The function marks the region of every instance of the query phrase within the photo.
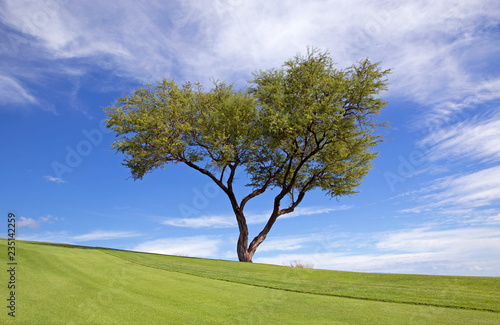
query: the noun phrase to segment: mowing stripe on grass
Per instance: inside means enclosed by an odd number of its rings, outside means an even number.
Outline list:
[[[31,242],[34,244],[100,250],[116,257],[145,266],[154,267],[158,269],[177,272],[217,280],[285,291],[373,301],[389,302],[470,310],[486,311],[500,313],[500,277],[433,276],[423,275],[368,273],[347,272],[315,269],[299,269],[282,266],[253,263],[241,263],[233,261],[174,256],[97,247],[49,243]]]
[[[99,248],[100,251],[111,256],[145,267],[152,268],[169,272],[175,272],[210,279],[246,285],[263,288],[299,293],[323,296],[328,296],[352,299],[400,304],[404,304],[445,308],[468,310],[484,311],[496,313],[500,313],[500,309],[494,309],[482,307],[475,307],[451,305],[414,301],[408,301],[371,297],[367,297],[330,293],[315,292],[293,289],[280,287],[237,280],[200,274],[195,272],[191,272],[184,270],[177,270],[146,264],[132,260],[132,259],[110,253],[110,251],[117,252],[128,252],[132,254],[148,254],[169,257],[173,256],[150,253],[143,253],[131,251],[110,249],[105,249]],[[181,257],[185,259],[190,257]]]
[[[325,279],[333,277],[339,280],[353,279],[359,284],[369,278],[372,296],[386,297],[395,291],[383,292],[388,279],[407,282],[408,278],[391,275],[386,276],[317,270],[307,270],[269,265],[177,257],[112,250],[81,246],[44,243],[28,243],[21,240],[18,245],[20,270],[18,293],[19,312],[14,322],[21,325],[44,324],[64,325],[73,324],[230,324],[400,324],[488,325],[499,324],[500,314],[479,310],[469,310],[410,304],[389,303],[316,294],[304,295],[300,288],[314,288],[317,283],[324,284]],[[474,278],[465,280],[470,282],[471,295],[480,307],[479,297],[485,292],[484,307],[496,306],[496,279],[489,279],[485,282]],[[419,301],[425,301],[427,292],[431,302],[439,302],[433,293],[437,284],[442,282],[443,278],[425,277],[418,292],[421,296]],[[8,324],[9,317],[5,310],[0,315],[0,324]],[[5,239],[0,241],[0,250],[6,250],[7,244]],[[165,270],[166,266],[178,269],[173,271]],[[322,289],[328,293],[331,283]],[[353,288],[360,292],[369,293],[359,289],[362,285]],[[216,277],[225,277],[224,281],[217,280]],[[418,282],[413,281],[408,285],[413,286]],[[485,285],[493,285],[492,289]]]

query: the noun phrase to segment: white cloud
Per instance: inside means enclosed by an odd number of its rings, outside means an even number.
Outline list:
[[[280,216],[279,219],[293,218],[297,217],[314,215],[321,214],[326,214],[335,211],[346,210],[352,208],[351,206],[344,205],[336,207],[318,207],[320,206],[312,207],[297,207],[293,212],[286,214]],[[267,212],[257,214],[249,213],[247,219],[248,224],[258,224],[267,222],[271,214],[271,211],[265,211]]]
[[[51,182],[53,182],[59,184],[65,183],[66,181],[61,178],[54,177],[50,176],[44,176],[45,179]]]
[[[86,234],[74,236],[71,237],[71,241],[78,242],[92,241],[99,240],[112,240],[117,239],[137,237],[142,236],[141,234],[136,232],[130,231],[106,231],[98,230]]]
[[[420,145],[426,147],[431,147],[426,157],[431,161],[435,161],[443,159],[462,161],[466,159],[470,161],[489,162],[500,161],[500,115],[496,115],[491,118],[483,120],[474,119],[463,122],[444,128],[432,133],[420,141]]]
[[[22,216],[19,219],[18,223],[17,221],[17,226],[21,227],[36,228],[39,226],[39,223],[33,219],[31,218],[26,218]]]
[[[491,208],[483,208],[479,209],[465,205],[466,206],[447,206],[446,208],[438,210],[430,210],[428,213],[433,219],[442,224],[457,226],[484,226],[482,227],[496,226],[500,225],[500,210],[494,206]],[[413,208],[400,210],[399,213],[412,213],[421,215],[426,212],[426,207],[423,206]]]
[[[500,247],[500,229],[492,227],[488,228],[483,227],[477,228],[462,228],[442,230],[436,230],[428,227],[402,231],[381,235],[380,241],[376,244],[376,248],[380,250],[411,252],[411,253],[426,252],[438,252],[459,253],[463,255],[473,252],[477,253],[490,251],[496,247]],[[500,248],[497,252],[500,253]]]
[[[351,271],[426,274],[473,275],[481,275],[500,276],[500,229],[496,228],[475,227],[460,228],[441,230],[429,226],[415,229],[402,230],[388,233],[376,233],[370,234],[373,242],[370,252],[342,250],[319,244],[314,254],[283,254],[267,257],[255,257],[254,262],[284,265],[288,265],[290,261],[300,261],[312,264],[317,268]]]
[[[500,225],[500,212],[493,209],[484,210],[469,212],[462,221],[465,224],[475,225],[492,226],[496,226]]]
[[[28,218],[21,216],[17,222],[18,223],[16,223],[18,227],[23,228],[25,227],[35,229],[39,227],[43,223],[47,223],[45,222],[51,223],[58,220],[58,218],[50,215],[46,215],[48,216],[40,217],[36,220],[32,218]]]
[[[218,256],[219,248],[222,244],[222,240],[216,237],[206,236],[196,236],[194,237],[167,238],[148,241],[135,246],[132,250],[137,251],[171,255],[190,256],[210,258]]]
[[[213,7],[205,2],[191,2],[186,5],[202,28],[199,32],[212,44],[188,58],[188,66],[198,66],[197,70],[206,73],[213,70],[213,66],[223,66],[226,70],[246,73],[257,68],[275,67],[297,52],[304,52],[306,44],[330,49],[341,67],[367,56],[377,61],[382,59],[384,66],[395,68],[391,77],[391,92],[427,104],[460,97],[473,83],[469,60],[477,57],[476,52],[495,47],[489,42],[483,42],[489,36],[479,31],[488,26],[494,26],[498,21],[499,8],[493,0],[473,3],[461,1],[421,2],[325,1],[312,1],[284,6],[277,2],[262,1],[246,2],[222,8],[227,12],[222,18],[213,11],[221,11],[220,6]],[[491,53],[491,60],[496,56]]]
[[[48,231],[43,233],[31,234],[20,233],[19,239],[31,241],[49,242],[56,243],[66,243],[70,244],[90,241],[109,240],[114,240],[118,239],[138,237],[143,236],[142,234],[132,231],[107,231],[97,230],[85,234],[79,235],[71,235],[66,231]],[[41,221],[48,221],[44,216]]]
[[[420,200],[429,202],[431,203],[424,205],[430,207],[453,206],[479,207],[488,206],[497,203],[500,199],[500,166],[496,166],[471,173],[443,178],[435,181],[434,192],[419,198]]]
[[[33,104],[38,102],[29,92],[26,88],[21,85],[21,83],[13,78],[4,75],[0,75],[0,105],[17,104]]]
[[[95,65],[111,68],[121,74],[125,73],[141,80],[176,75],[183,79],[207,81],[211,77],[233,81],[250,78],[250,73],[258,69],[276,67],[298,52],[303,53],[307,45],[330,49],[340,66],[344,67],[367,56],[376,61],[382,60],[385,67],[394,67],[391,86],[392,93],[410,97],[422,103],[434,103],[457,99],[477,82],[477,76],[470,67],[478,52],[491,54],[486,59],[495,58],[498,41],[487,30],[498,23],[500,9],[494,0],[483,0],[474,2],[451,0],[436,2],[413,1],[409,2],[377,2],[364,0],[288,2],[272,1],[226,1],[152,2],[144,3],[125,1],[115,4],[110,2],[92,1],[70,4],[55,1],[48,4],[35,1],[10,0],[4,2],[2,20],[11,27],[35,37],[53,58],[92,58]]]
[[[165,225],[173,226],[177,227],[198,228],[203,227],[226,228],[230,228],[236,225],[235,216],[202,216],[197,218],[169,218],[162,221],[161,223]]]
[[[148,80],[153,76],[158,79],[164,74],[169,75],[173,66],[172,59],[174,53],[179,53],[176,26],[169,25],[173,19],[174,23],[179,15],[175,4],[164,3],[158,4],[152,2],[142,3],[127,1],[117,4],[109,2],[91,1],[70,4],[54,1],[49,4],[36,1],[23,0],[19,1],[5,1],[1,19],[9,26],[36,39],[28,42],[31,46],[41,45],[46,51],[38,54],[52,59],[61,59],[57,65],[52,65],[54,72],[75,70],[71,62],[65,59],[91,59],[91,65],[79,65],[78,74],[92,66],[112,70],[119,75],[127,74],[142,81]]]
[[[436,179],[425,186],[421,186],[420,190],[410,191],[397,196],[399,198],[407,198],[418,203],[418,205],[400,210],[401,213],[419,213],[431,211],[435,217],[439,214],[450,211],[480,212],[479,208],[483,209],[489,207],[493,209],[500,200],[500,165],[473,172],[457,174]]]
[[[26,1],[6,1],[4,5],[7,14],[2,15],[3,20],[12,26],[16,27],[23,32],[41,40],[47,49],[51,51],[56,57],[65,58],[79,57],[105,53],[121,56],[127,54],[120,44],[109,38],[103,38],[104,34],[100,29],[105,24],[108,28],[112,22],[101,21],[101,25],[96,23],[94,16],[90,14],[95,6],[95,3],[75,3],[70,6],[56,1],[49,3],[28,0]],[[95,18],[100,19],[101,15],[97,14]],[[111,6],[110,10],[119,8]],[[128,14],[137,14],[137,12],[132,12]],[[81,15],[87,12],[89,15]]]
[[[464,87],[455,101],[450,101],[438,102],[433,108],[424,118],[420,118],[416,123],[419,128],[426,127],[432,130],[441,128],[442,126],[454,121],[461,120],[480,105],[500,98],[500,92],[497,91],[500,89],[500,78],[495,78],[491,79],[470,80]]]
[[[318,240],[315,235],[308,235],[310,236],[294,237],[273,237],[275,238],[265,240],[258,248],[257,252],[280,251],[285,251],[296,250],[304,247],[303,244],[313,242]]]
[[[23,232],[19,234],[18,239],[29,241],[47,242],[54,243],[72,243],[70,235],[65,231],[54,232],[52,231],[46,231],[48,232],[32,234],[27,234]]]
[[[195,218],[167,218],[162,220],[161,223],[169,226],[193,228],[209,227],[220,228],[230,228],[238,226],[234,215],[214,215],[212,216],[202,216]],[[280,216],[280,219],[321,214],[326,214],[335,211],[350,209],[350,206],[343,205],[338,207],[310,207],[296,208],[294,212]],[[246,217],[248,224],[258,224],[267,222],[272,211],[268,211],[264,213],[248,213]]]
[[[337,211],[347,210],[352,208],[352,206],[346,205],[340,205],[342,206],[326,207],[299,207],[295,209],[292,213],[288,214],[289,217],[307,216],[311,215],[320,214],[324,214],[332,212]],[[288,215],[283,215],[286,216]]]

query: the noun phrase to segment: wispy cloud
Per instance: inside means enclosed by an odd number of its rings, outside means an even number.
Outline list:
[[[54,177],[50,176],[44,176],[44,178],[48,181],[53,182],[59,184],[65,183],[66,181],[61,178]]]
[[[66,243],[70,244],[72,243],[76,243],[92,241],[110,240],[139,237],[144,235],[138,232],[130,231],[115,231],[113,230],[109,231],[97,230],[85,234],[79,235],[72,235],[65,231],[61,231],[57,232],[49,231],[43,233],[33,234],[23,234],[19,236],[19,239],[45,242]]]
[[[203,227],[224,228],[231,228],[237,225],[234,215],[214,215],[212,216],[202,216],[195,218],[166,218],[161,221],[162,224],[176,227],[199,228]],[[350,206],[343,205],[336,207],[310,207],[296,208],[294,212],[280,216],[281,219],[320,214],[326,214],[335,211],[350,209]],[[266,222],[270,218],[271,210],[263,213],[247,213],[247,224],[258,224]]]
[[[317,241],[318,240],[316,235],[306,235],[308,236],[278,237],[274,237],[263,242],[258,248],[258,252],[281,251],[288,251],[295,250],[303,248],[305,244]]]
[[[190,256],[210,258],[218,256],[220,246],[223,242],[220,238],[211,236],[193,236],[195,237],[166,238],[149,241],[147,241],[135,246],[132,250],[137,251],[171,255]]]
[[[314,215],[323,214],[327,214],[336,211],[351,209],[353,207],[346,205],[340,205],[342,206],[328,207],[315,206],[311,207],[298,207],[291,213],[285,214],[278,217],[281,219],[293,218],[297,217]],[[271,214],[270,209],[269,211],[262,213],[255,214],[249,213],[247,218],[248,224],[258,224],[267,222]]]
[[[100,240],[110,240],[117,239],[130,238],[142,236],[141,234],[133,231],[106,231],[98,230],[85,234],[71,237],[71,240],[75,242],[82,242]]]
[[[222,216],[203,216],[196,218],[169,218],[160,222],[165,225],[178,227],[197,228],[205,227],[222,228],[228,228],[236,226],[236,221],[234,220],[235,216],[224,215],[226,216],[220,215]]]
[[[17,221],[17,226],[22,227],[35,228],[39,227],[39,222],[31,218],[26,218],[22,216],[19,219],[18,223]]]
[[[92,64],[79,65],[79,70],[93,68],[112,69],[121,74],[125,73],[144,81],[152,76],[159,78],[165,73],[170,74],[173,53],[179,53],[176,26],[171,26],[161,13],[166,13],[174,19],[181,14],[177,5],[166,3],[157,4],[153,2],[143,3],[125,1],[119,5],[94,1],[71,4],[55,1],[50,4],[27,1],[8,1],[4,1],[1,19],[5,24],[29,36],[30,40],[25,42],[29,46],[42,46],[45,50],[44,55],[51,59],[59,59],[61,64],[57,66],[57,70],[70,68],[72,63],[65,59],[92,59]],[[113,15],[105,14],[112,11]],[[149,59],[144,61],[145,56]]]
[[[478,207],[483,207],[492,205],[500,201],[500,165],[475,172],[447,177],[436,180],[430,188],[430,193],[419,198],[419,200],[427,202],[424,206],[433,207],[455,206]]]
[[[497,91],[500,89],[500,78],[469,80],[462,90],[456,97],[455,100],[447,100],[436,103],[432,109],[423,116],[419,116],[419,118],[415,123],[418,128],[423,128],[438,129],[452,122],[460,121],[469,113],[474,111],[479,105],[496,100],[500,97],[500,92]]]
[[[312,215],[319,214],[323,214],[330,213],[335,211],[339,211],[348,210],[353,208],[353,206],[347,205],[339,205],[341,206],[325,207],[299,207],[295,209],[295,211],[289,214],[289,217],[307,216]]]
[[[422,184],[418,190],[413,190],[399,195],[394,199],[407,200],[415,205],[398,211],[402,213],[415,213],[420,214],[425,212],[432,213],[434,218],[440,215],[454,214],[459,217],[466,213],[475,215],[479,213],[490,210],[499,212],[497,204],[500,202],[500,165],[488,168],[464,173],[457,173],[453,175],[438,178],[426,184]]]
[[[109,28],[112,22],[102,21],[102,24],[95,24],[94,19],[100,16],[87,15],[78,17],[78,13],[89,13],[96,3],[85,3],[69,5],[55,1],[50,4],[31,1],[5,1],[4,8],[9,14],[2,15],[2,19],[10,25],[42,41],[43,45],[57,57],[66,58],[89,56],[101,53],[110,53],[118,56],[127,54],[120,44],[108,37],[104,38],[107,33],[99,32],[99,28],[104,24]],[[108,10],[118,9],[118,6],[106,6]],[[136,14],[138,12],[130,12],[129,15]]]
[[[49,242],[54,243],[65,243],[69,244],[73,243],[69,234],[65,231],[47,231],[42,233],[26,233],[24,232],[19,234],[18,239],[29,241]]]
[[[466,159],[470,161],[487,162],[494,162],[500,160],[500,114],[486,119],[476,119],[469,120],[450,126],[441,128],[440,130],[433,132],[420,141],[420,146],[427,147],[431,147],[426,157],[431,161],[435,161],[443,159],[462,162]]]
[[[27,218],[23,216],[20,217],[16,224],[19,228],[23,228],[25,227],[35,229],[40,227],[42,223],[53,223],[53,222],[58,220],[58,218],[50,215],[46,215],[48,216],[42,216],[35,220],[35,219],[31,218]]]
[[[462,219],[456,220],[454,217],[453,221],[458,221],[464,223],[462,224],[467,224],[479,226],[500,226],[500,211],[493,209],[484,209],[486,210],[472,211],[468,211]]]
[[[448,229],[438,229],[428,226],[415,229],[405,229],[393,232],[375,233],[370,235],[373,244],[363,251],[357,250],[342,250],[338,248],[319,246],[315,254],[282,254],[274,256],[256,258],[254,262],[287,265],[291,261],[300,261],[313,264],[315,268],[369,272],[377,272],[437,274],[472,275],[485,275],[496,276],[500,275],[500,259],[492,260],[492,256],[500,257],[500,228],[471,227]]]
[[[37,102],[34,96],[30,94],[29,90],[25,87],[17,80],[13,78],[4,75],[0,75],[0,105],[17,104],[36,104]]]
[[[478,73],[470,68],[478,53],[494,59],[498,41],[488,27],[497,25],[500,12],[498,4],[494,0],[422,2],[375,2],[367,0],[345,1],[308,1],[292,5],[267,1],[226,1],[152,2],[144,3],[124,1],[117,5],[109,2],[89,1],[73,4],[55,1],[49,5],[31,1],[9,0],[3,2],[1,18],[6,25],[33,38],[30,45],[43,47],[49,59],[60,59],[61,66],[67,66],[67,58],[92,59],[92,66],[116,71],[142,81],[175,75],[183,79],[207,81],[211,77],[238,82],[249,78],[251,72],[261,68],[277,67],[296,52],[303,52],[308,44],[332,51],[339,65],[346,66],[367,56],[395,69],[391,79],[391,93],[406,96],[421,103],[433,104],[460,99],[465,91],[471,91],[479,78]]]
[[[463,255],[473,252],[482,252],[490,250],[493,247],[497,247],[500,243],[500,228],[493,227],[487,228],[483,227],[475,228],[461,228],[441,230],[437,230],[430,227],[419,228],[389,233],[381,236],[380,241],[376,244],[376,248],[383,251],[398,251],[415,253],[420,252],[454,252],[458,250]]]
[[[409,98],[422,103],[431,104],[460,98],[477,80],[470,64],[477,56],[477,52],[488,53],[491,59],[495,57],[494,46],[486,40],[494,40],[493,35],[486,32],[488,26],[495,26],[498,22],[499,6],[490,0],[474,3],[447,1],[429,3],[419,2],[378,2],[360,0],[331,3],[327,1],[312,1],[293,6],[286,6],[286,11],[279,3],[265,1],[243,2],[236,6],[223,8],[226,13],[223,17],[216,14],[220,9],[207,3],[191,2],[185,6],[203,29],[198,30],[211,45],[188,59],[188,66],[196,66],[204,72],[216,65],[223,66],[234,72],[263,67],[275,67],[290,56],[290,51],[303,52],[306,45],[314,45],[331,49],[339,65],[344,66],[367,56],[376,61],[382,60],[384,66],[394,68],[391,78],[391,93]]]

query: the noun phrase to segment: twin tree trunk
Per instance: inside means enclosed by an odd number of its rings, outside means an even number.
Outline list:
[[[278,217],[281,215],[293,212],[295,208],[304,198],[306,190],[315,178],[315,176],[313,176],[300,192],[298,196],[288,208],[280,209],[281,201],[292,189],[292,184],[294,184],[297,172],[295,170],[291,183],[284,187],[276,197],[275,196],[273,210],[266,224],[260,233],[248,244],[248,226],[243,211],[245,204],[252,198],[265,192],[266,188],[277,175],[277,173],[266,181],[263,187],[254,191],[243,199],[239,205],[232,190],[232,181],[234,174],[234,170],[229,179],[231,186],[225,187],[222,184],[221,188],[225,191],[229,198],[237,221],[240,234],[237,244],[237,253],[239,261],[244,262],[252,262],[253,257],[258,247],[265,239]],[[299,170],[304,161],[299,164]]]
[[[237,253],[239,261],[244,262],[252,262],[252,259],[258,247],[265,239],[272,226],[277,217],[271,216],[268,222],[264,228],[252,241],[248,246],[248,228],[245,220],[243,215],[237,216],[240,234],[237,244]]]
[[[241,262],[252,262],[253,255],[259,246],[264,240],[271,229],[272,225],[275,222],[270,219],[264,228],[252,241],[248,246],[248,228],[244,219],[240,223],[240,217],[237,216],[239,229],[240,229],[240,235],[238,239],[237,249],[238,255],[238,260]]]
[[[258,247],[265,239],[279,215],[285,213],[285,211],[279,211],[280,200],[276,197],[273,211],[270,217],[262,231],[254,238],[250,244],[248,244],[248,227],[244,215],[239,208],[235,208],[235,213],[238,224],[240,235],[237,244],[237,253],[239,261],[244,262],[252,262],[253,257]],[[287,209],[286,213],[294,211],[292,207],[291,209]]]
[[[223,191],[228,197],[237,220],[240,235],[237,244],[237,253],[239,261],[244,262],[252,262],[252,259],[258,247],[265,239],[276,220],[279,216],[288,213],[293,212],[295,207],[301,202],[309,185],[314,180],[314,176],[300,192],[296,200],[287,208],[280,210],[281,201],[292,189],[296,176],[297,172],[305,161],[300,162],[298,170],[293,173],[292,181],[280,191],[280,193],[275,197],[274,202],[273,210],[268,221],[262,231],[248,245],[248,226],[244,215],[243,210],[247,202],[253,198],[265,192],[270,183],[278,176],[278,171],[269,178],[261,188],[255,190],[246,196],[239,204],[233,191],[233,182],[236,169],[236,165],[230,166],[230,174],[227,183],[227,187],[222,181],[222,174],[220,178],[216,177],[206,169],[201,168],[189,161],[183,161],[190,167],[198,171],[212,179]],[[305,160],[309,159],[312,154],[309,154]]]

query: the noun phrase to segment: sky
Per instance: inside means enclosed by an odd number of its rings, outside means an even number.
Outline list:
[[[238,231],[228,198],[205,176],[181,164],[166,166],[134,182],[123,162],[124,156],[110,149],[115,135],[107,128],[103,108],[113,104],[117,98],[166,77],[180,82],[197,81],[209,86],[212,79],[233,83],[237,88],[245,87],[253,72],[278,67],[297,54],[306,54],[308,45],[330,53],[340,70],[366,58],[391,71],[388,91],[381,95],[390,102],[379,117],[392,127],[385,131],[387,141],[378,146],[379,157],[355,196],[330,199],[321,191],[309,192],[294,213],[280,217],[254,257],[254,262],[287,265],[297,260],[319,269],[372,272],[451,275],[500,276],[500,3],[495,0],[455,1],[371,1],[367,0],[253,1],[235,0],[193,1],[130,1],[4,0],[0,2],[0,140],[1,146],[0,237],[7,238],[7,213],[16,213],[16,239],[73,244],[217,259],[235,260]],[[251,239],[259,233],[271,211],[273,193],[267,193],[246,207]],[[238,174],[238,196],[247,192],[245,173]]]

